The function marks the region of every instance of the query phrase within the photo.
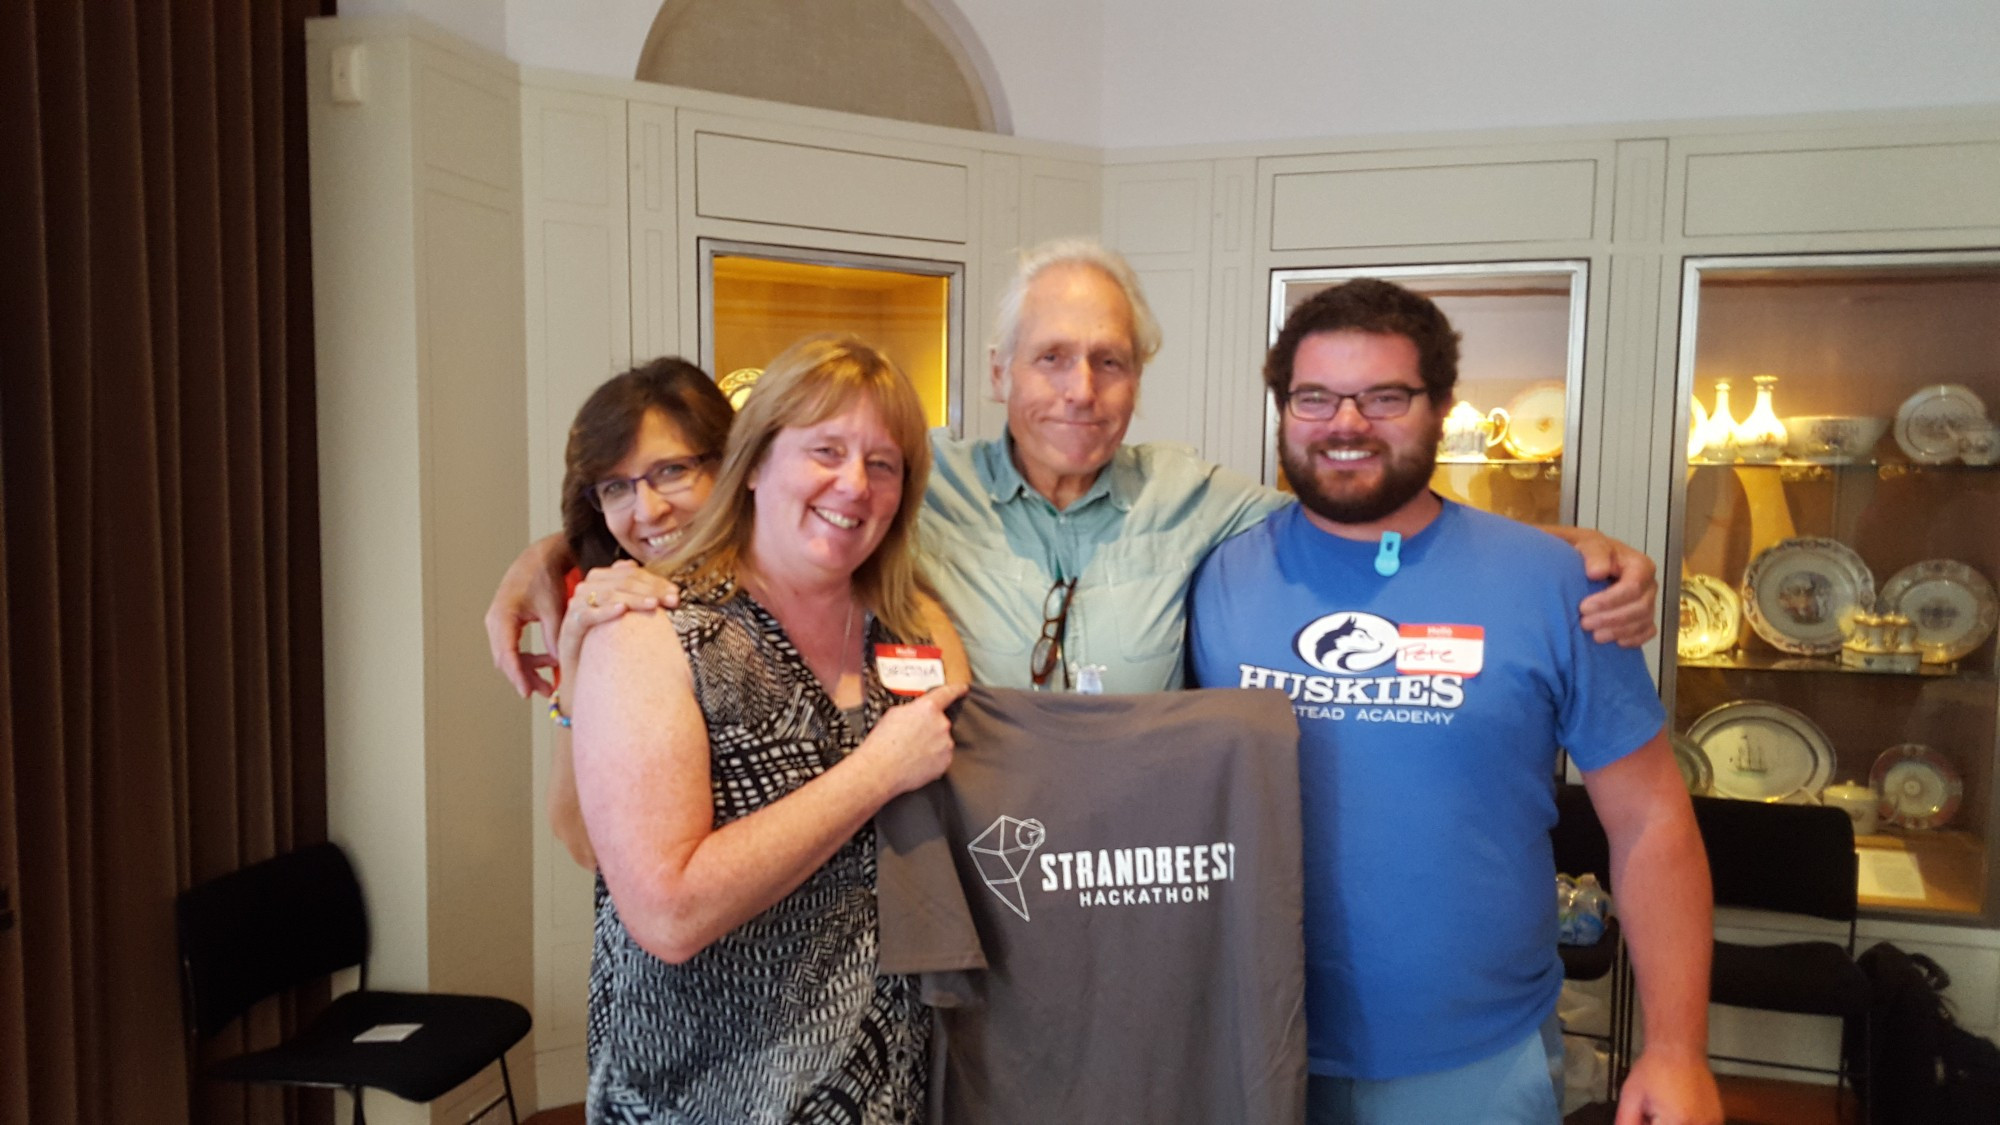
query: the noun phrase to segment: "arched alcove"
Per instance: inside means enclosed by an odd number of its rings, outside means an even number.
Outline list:
[[[908,121],[995,132],[1012,131],[994,68],[963,17],[948,0],[665,0],[650,30],[634,76],[641,80]]]

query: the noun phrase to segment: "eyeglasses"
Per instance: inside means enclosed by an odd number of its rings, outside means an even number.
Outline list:
[[[1044,689],[1059,670],[1063,672],[1061,687],[1066,688],[1070,685],[1063,658],[1063,641],[1068,613],[1072,602],[1077,579],[1056,580],[1044,598],[1044,621],[1040,636],[1031,653],[1031,681],[1035,689]]]
[[[1374,387],[1354,394],[1341,394],[1316,388],[1309,388],[1286,396],[1286,407],[1295,418],[1305,421],[1326,421],[1334,418],[1345,401],[1352,400],[1361,416],[1370,420],[1387,420],[1401,417],[1407,413],[1415,396],[1430,394],[1428,389],[1399,386]]]
[[[659,496],[666,499],[679,498],[693,487],[703,466],[717,458],[712,454],[694,457],[660,461],[638,476],[608,478],[595,483],[586,494],[592,506],[602,512],[614,512],[624,509],[636,501],[638,484],[643,481]]]

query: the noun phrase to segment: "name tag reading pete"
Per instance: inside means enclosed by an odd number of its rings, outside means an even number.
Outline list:
[[[916,697],[935,687],[943,686],[945,679],[941,648],[929,645],[877,644],[875,650],[878,677],[885,688],[899,696]]]

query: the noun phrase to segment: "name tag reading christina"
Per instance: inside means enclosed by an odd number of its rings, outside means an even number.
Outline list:
[[[879,644],[875,646],[877,674],[883,686],[897,695],[915,697],[945,683],[944,667],[940,648],[928,645]]]
[[[1476,675],[1483,667],[1483,627],[1474,626],[1426,624],[1401,626],[1396,665],[1399,674],[1454,674],[1468,677]]]

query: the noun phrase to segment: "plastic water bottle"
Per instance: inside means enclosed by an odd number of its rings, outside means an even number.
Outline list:
[[[1567,904],[1559,904],[1560,925],[1559,942],[1572,945],[1593,945],[1603,936],[1611,910],[1611,898],[1602,888],[1594,874],[1587,873],[1576,879]]]

